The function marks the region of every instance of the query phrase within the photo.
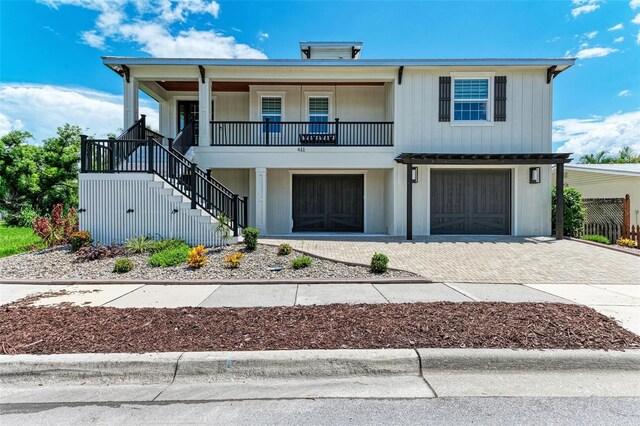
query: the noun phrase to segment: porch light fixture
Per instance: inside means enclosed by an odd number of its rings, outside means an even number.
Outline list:
[[[411,177],[412,179],[412,183],[418,183],[418,168],[416,167],[412,167]]]
[[[540,167],[531,167],[529,170],[529,180],[530,184],[538,184],[541,182],[541,178]]]

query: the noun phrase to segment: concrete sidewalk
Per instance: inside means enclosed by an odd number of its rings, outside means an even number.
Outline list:
[[[136,307],[168,308],[183,307],[247,307],[317,305],[340,303],[401,303],[445,301],[454,302],[474,301],[545,302],[573,303],[587,305],[606,315],[614,317],[628,329],[640,335],[640,286],[624,285],[578,285],[539,284],[533,285],[507,284],[450,283],[336,284],[289,284],[223,285],[188,285],[184,284],[168,285],[118,284],[100,285],[88,284],[81,285],[57,286],[17,284],[0,284],[0,304],[6,304],[28,296],[64,290],[69,294],[43,298],[34,302],[35,306],[42,306],[69,303],[79,306],[102,306],[123,308]]]

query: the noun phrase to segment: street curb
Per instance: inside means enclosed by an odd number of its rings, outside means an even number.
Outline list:
[[[302,279],[245,279],[231,280],[227,279],[199,280],[179,280],[123,279],[6,279],[0,278],[0,284],[15,285],[13,284],[32,285],[117,285],[130,284],[153,285],[236,285],[269,284],[275,285],[280,284],[395,284],[426,284],[434,282],[424,278],[415,277],[405,278],[393,278],[323,279],[306,278]]]
[[[240,352],[206,352],[125,354],[0,355],[0,384],[24,385],[45,384],[85,385],[92,384],[162,384],[200,382],[217,382],[247,379],[327,379],[351,377],[390,377],[425,376],[434,371],[474,371],[478,373],[496,371],[543,371],[575,370],[640,371],[640,349],[621,352],[597,350],[543,350],[477,349],[382,349],[341,350],[250,351]]]
[[[583,369],[588,370],[640,370],[640,349],[634,349],[623,351],[613,351],[582,349],[575,350],[555,349],[533,350],[493,349],[464,349],[452,348],[450,349],[417,349],[421,362],[421,368],[423,372],[427,370],[490,370],[550,371]]]

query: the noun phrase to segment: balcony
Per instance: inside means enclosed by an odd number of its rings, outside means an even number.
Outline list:
[[[344,122],[337,120],[329,122],[298,122],[262,121],[211,121],[211,146],[220,146],[253,147],[257,146],[270,147],[314,146],[335,147],[393,147],[393,122]]]

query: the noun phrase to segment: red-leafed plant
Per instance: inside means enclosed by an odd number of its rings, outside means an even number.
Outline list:
[[[63,204],[55,204],[49,217],[36,217],[33,222],[32,228],[35,235],[39,236],[44,242],[47,247],[68,243],[73,233],[78,231],[78,220],[75,208],[71,208],[65,215]]]

